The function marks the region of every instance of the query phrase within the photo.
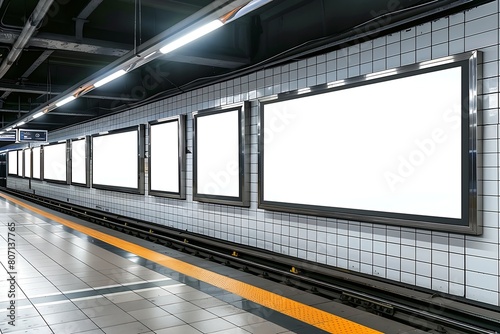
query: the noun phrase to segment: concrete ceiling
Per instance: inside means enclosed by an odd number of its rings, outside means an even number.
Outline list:
[[[170,55],[156,59],[108,85],[95,90],[71,103],[25,125],[25,128],[54,130],[128,109],[142,103],[155,101],[184,91],[267,66],[286,62],[340,47],[340,42],[365,40],[440,16],[473,7],[489,1],[443,0],[275,0],[262,7]],[[211,3],[206,0],[0,0],[0,126],[6,126],[61,93],[137,48]],[[33,12],[45,6],[46,13],[38,20],[33,20]],[[25,38],[25,29],[31,29],[32,34]]]

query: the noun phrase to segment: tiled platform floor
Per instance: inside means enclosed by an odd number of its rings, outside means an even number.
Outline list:
[[[134,262],[136,257],[124,257],[106,250],[57,224],[45,221],[12,206],[7,207],[3,200],[0,204],[0,224],[1,234],[0,252],[5,258],[0,261],[7,266],[7,222],[15,222],[16,264],[16,327],[9,325],[7,293],[9,286],[6,267],[2,268],[2,279],[0,285],[0,330],[4,333],[159,333],[178,333],[187,334],[212,333],[292,333],[286,329],[193,287],[202,282],[180,282]]]
[[[48,218],[54,215],[146,248],[163,255],[232,279],[233,284],[243,282],[311,307],[338,316],[336,321],[348,323],[347,319],[386,333],[421,334],[420,330],[290,287],[244,272],[118,232],[40,207],[26,206],[23,201],[17,202],[24,208],[0,198],[0,319],[0,333],[89,333],[106,333],[133,334],[144,333],[195,334],[203,333],[246,334],[251,333],[266,334],[291,333],[324,334],[323,330],[306,323],[315,319],[301,321],[207,283],[176,271],[91,237]],[[13,269],[8,260],[9,236],[14,240],[16,257]],[[8,279],[10,271],[16,271],[15,298],[8,297],[10,286]],[[15,327],[9,324],[9,304],[14,299],[16,308]],[[42,210],[49,214],[43,216],[32,212],[33,208]],[[9,223],[14,223],[16,230],[9,235]],[[351,333],[348,329],[341,333]]]

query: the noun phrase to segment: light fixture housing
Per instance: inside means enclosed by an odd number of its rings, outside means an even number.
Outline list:
[[[34,115],[33,114],[33,119],[36,119],[44,115],[45,113],[45,111],[41,111],[39,112]]]
[[[199,38],[223,26],[224,24],[218,18],[192,31],[169,43],[160,49],[160,53],[166,54],[171,52]]]
[[[97,88],[102,86],[122,76],[127,73],[125,70],[121,69],[106,77],[98,81],[94,84],[94,87]]]
[[[76,97],[72,95],[56,103],[56,107],[60,107],[76,99]]]

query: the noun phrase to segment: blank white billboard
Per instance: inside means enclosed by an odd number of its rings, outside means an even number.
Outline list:
[[[8,174],[15,175],[17,175],[18,164],[18,160],[17,151],[9,151],[8,154]]]
[[[132,188],[134,189],[138,188],[139,173],[138,168],[139,163],[138,138],[138,130],[129,131],[92,137],[92,170],[93,184],[114,187]]]
[[[87,163],[86,152],[86,139],[72,140],[71,143],[71,182],[81,184],[87,184],[87,166],[86,161]]]
[[[261,137],[263,151],[262,202],[349,209],[457,219],[462,219],[462,81],[462,67],[453,67],[445,69],[313,95],[263,104],[262,112]]]
[[[208,115],[199,114],[196,119],[196,157],[197,179],[197,194],[236,197],[240,196],[240,170],[239,161],[240,157],[239,134],[240,123],[238,110],[231,110],[231,111],[216,113]]]
[[[31,178],[31,151],[30,149],[26,149],[22,152],[24,152],[24,177],[29,178]]]
[[[66,142],[56,144],[43,146],[43,176],[44,180],[60,181],[65,182],[67,179],[67,146]]]
[[[168,122],[151,125],[150,130],[150,180],[151,190],[156,191],[176,193],[180,191],[179,187],[180,181],[179,160],[180,162],[179,141],[179,121]]]
[[[41,147],[34,147],[33,150],[32,155],[33,153],[32,161],[33,171],[32,175],[34,179],[40,179],[41,177]]]
[[[18,167],[18,175],[19,177],[23,177],[24,168],[23,159],[23,150],[18,150],[17,153],[18,163],[17,161]]]

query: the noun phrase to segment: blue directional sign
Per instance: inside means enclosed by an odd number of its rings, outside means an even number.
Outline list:
[[[47,142],[48,136],[48,131],[46,130],[33,130],[19,129],[18,132],[18,142]]]
[[[6,132],[2,134],[0,134],[0,141],[10,141],[15,142],[16,140],[16,131],[12,131],[10,132]]]

